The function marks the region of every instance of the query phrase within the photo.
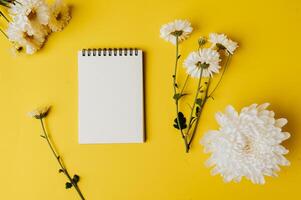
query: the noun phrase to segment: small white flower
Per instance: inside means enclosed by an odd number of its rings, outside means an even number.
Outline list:
[[[160,30],[160,37],[169,42],[170,42],[175,45],[176,43],[176,38],[178,35],[178,42],[181,42],[188,38],[191,33],[193,29],[190,22],[186,20],[176,20],[173,22],[171,22],[162,26]]]
[[[225,49],[231,54],[233,54],[235,50],[238,46],[239,45],[235,42],[227,38],[228,37],[224,34],[211,33],[210,35],[209,33],[209,40],[213,45],[218,47],[219,48]]]
[[[184,62],[184,66],[186,67],[186,72],[193,77],[198,78],[200,78],[202,72],[202,77],[206,77],[213,76],[213,73],[218,73],[220,68],[219,61],[220,63],[220,56],[218,52],[217,51],[210,48],[203,48],[205,49],[201,49],[198,51],[190,53],[187,58]]]
[[[220,112],[216,114],[216,120],[220,126],[219,130],[209,131],[204,137],[201,142],[204,146],[204,151],[207,153],[212,153],[211,157],[207,160],[206,165],[210,167],[214,167],[212,171],[212,175],[219,174],[223,177],[225,182],[233,181],[238,182],[244,177],[250,180],[255,184],[264,184],[265,182],[264,176],[277,176],[276,172],[280,171],[280,166],[287,166],[291,163],[283,156],[289,151],[280,144],[291,136],[286,132],[282,132],[282,128],[287,122],[285,118],[275,119],[274,112],[266,109],[269,105],[268,103],[260,105],[254,104],[248,107],[243,108],[239,114],[232,106],[227,106],[225,113]]]
[[[61,31],[66,27],[70,20],[71,19],[69,7],[60,0],[56,0],[56,1],[52,7],[51,8],[51,13],[49,23],[48,25],[53,32],[56,32]]]
[[[40,107],[39,107],[28,113],[29,117],[36,118],[36,119],[40,119],[44,118],[48,115],[50,108],[50,106],[42,106]]]
[[[10,9],[10,13],[12,17],[14,22],[18,24],[23,29],[21,30],[25,30],[30,34],[37,34],[43,32],[43,25],[45,26],[48,24],[50,16],[49,7],[45,2],[44,0],[21,0],[20,3],[15,3]],[[46,34],[46,32],[43,33]]]
[[[42,36],[38,34],[39,35],[32,35],[30,34],[26,31],[22,30],[22,28],[17,24],[13,22],[8,24],[7,35],[10,41],[21,47],[25,48],[26,53],[31,54],[35,53],[38,49],[40,49],[43,44],[45,40],[46,39]]]

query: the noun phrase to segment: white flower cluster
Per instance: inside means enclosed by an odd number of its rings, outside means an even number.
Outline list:
[[[213,168],[212,175],[220,174],[226,182],[234,181],[239,183],[244,176],[255,184],[265,184],[265,176],[277,176],[277,172],[280,171],[280,166],[287,166],[291,163],[284,157],[289,151],[280,144],[291,136],[290,134],[282,131],[282,127],[288,122],[285,118],[276,119],[274,112],[267,109],[270,104],[266,103],[261,105],[254,104],[250,106],[243,108],[239,114],[232,106],[228,106],[223,114],[220,112],[216,114],[216,119],[220,127],[218,130],[209,131],[203,138],[200,143],[204,145],[204,152],[211,153],[211,157],[207,160],[206,165]],[[190,53],[184,63],[187,74],[192,77],[199,78],[199,86],[196,93],[194,105],[191,110],[191,116],[193,116],[194,108],[201,87],[201,77],[211,77],[220,71],[222,58],[227,57],[223,72],[224,73],[231,57],[238,46],[238,44],[230,39],[224,34],[210,33],[208,39],[202,36],[198,41],[199,46],[198,50]],[[185,20],[176,20],[176,21],[163,25],[160,31],[160,36],[167,41],[176,45],[176,58],[175,73],[177,69],[177,62],[179,58],[178,49],[178,44],[188,38],[192,31],[191,24]],[[186,119],[181,111],[179,113],[174,125],[177,130],[181,121],[185,130],[186,127]],[[189,133],[190,124],[185,136],[182,132],[187,152],[187,146],[189,151],[191,138],[187,145],[187,136]],[[200,102],[195,112],[197,113],[194,118],[199,118],[199,110],[203,108],[205,100]],[[175,97],[181,96],[183,91],[177,94],[176,72],[174,76]],[[221,78],[209,96],[201,97],[206,100],[210,97],[220,83]],[[187,121],[191,122],[193,118],[191,117]],[[176,98],[176,104],[179,99]],[[183,87],[185,88],[186,80]],[[207,92],[209,87],[206,87]]]
[[[212,77],[214,73],[219,73],[219,69],[221,68],[220,63],[221,60],[219,50],[224,50],[230,55],[232,55],[237,47],[238,47],[237,43],[228,38],[225,34],[222,34],[213,33],[209,34],[209,41],[212,45],[208,48],[201,48],[197,51],[190,53],[186,60],[184,61],[184,65],[186,68],[187,73],[193,77],[198,78],[202,76],[203,77]],[[202,41],[203,45],[207,42],[206,41],[203,37],[200,41]]]
[[[43,46],[48,36],[51,32],[55,32],[62,31],[68,23],[71,18],[70,14],[69,7],[62,2],[62,0],[56,0],[54,4],[50,6],[43,0],[19,0],[19,2],[12,5],[9,11],[13,21],[9,23],[7,31],[7,35],[10,41],[14,43],[16,47],[20,48],[24,48],[27,54],[33,54]]]
[[[275,119],[273,111],[267,110],[269,104],[267,103],[261,105],[254,104],[244,108],[243,108],[239,114],[232,106],[227,106],[225,113],[220,112],[216,114],[216,119],[220,127],[219,130],[209,131],[204,137],[201,142],[205,148],[205,152],[212,154],[210,158],[206,163],[208,167],[213,167],[212,174],[219,174],[223,177],[225,182],[233,181],[238,182],[244,177],[250,180],[255,184],[264,184],[265,182],[264,176],[277,176],[277,172],[280,171],[280,166],[287,166],[291,163],[283,156],[288,153],[288,150],[281,145],[282,142],[290,137],[290,134],[282,131],[282,127],[288,122],[285,118]]]
[[[186,68],[186,72],[191,76],[196,78],[205,77],[212,77],[214,73],[219,73],[221,59],[220,58],[219,50],[224,50],[230,55],[232,55],[238,46],[236,42],[235,42],[230,39],[224,34],[211,33],[209,36],[209,41],[212,45],[208,48],[201,48],[197,51],[192,52],[183,63]],[[187,39],[192,32],[193,29],[190,22],[186,20],[176,20],[173,22],[171,22],[162,26],[160,30],[160,37],[169,42],[175,45]],[[201,47],[207,42],[205,38],[201,38],[199,42]]]

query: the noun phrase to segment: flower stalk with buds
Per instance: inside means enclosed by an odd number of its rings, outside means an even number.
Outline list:
[[[176,117],[174,120],[174,127],[179,130],[183,139],[185,145],[185,149],[188,154],[200,120],[201,114],[208,99],[213,97],[212,95],[220,84],[232,54],[237,47],[237,43],[229,39],[223,34],[210,34],[209,39],[211,47],[206,48],[205,46],[208,42],[205,37],[201,37],[198,41],[198,50],[190,53],[184,63],[186,69],[187,75],[183,84],[178,83],[178,64],[181,56],[179,53],[179,44],[186,39],[187,39],[193,30],[190,23],[186,20],[176,20],[162,26],[160,32],[160,37],[175,45],[175,51],[176,49],[174,72],[172,76],[173,80],[173,89],[174,93],[173,98],[175,102],[176,112]],[[179,106],[180,102],[187,94],[185,91],[186,86],[190,77],[198,79],[193,102],[190,111],[188,121],[182,111],[181,113]],[[221,67],[220,64],[222,60],[220,54],[223,51],[227,56],[226,63],[220,79],[213,89],[211,89],[210,84],[213,75],[218,73]]]

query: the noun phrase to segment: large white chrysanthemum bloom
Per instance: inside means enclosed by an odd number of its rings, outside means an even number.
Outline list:
[[[206,165],[213,168],[212,173],[213,175],[220,174],[226,182],[234,181],[237,182],[241,181],[242,177],[245,177],[250,180],[255,184],[264,184],[265,182],[264,176],[277,176],[276,172],[280,171],[280,166],[287,166],[291,163],[283,156],[289,151],[280,144],[291,136],[286,132],[282,132],[282,128],[287,122],[287,120],[283,118],[279,119],[274,119],[274,112],[266,109],[269,105],[268,103],[260,105],[254,104],[248,107],[243,108],[239,114],[232,106],[227,106],[225,113],[220,112],[216,114],[216,120],[220,126],[219,130],[209,131],[203,138],[200,143],[204,145],[204,149],[206,153],[212,153],[211,157],[207,160]]]
[[[52,6],[50,10],[51,15],[50,16],[49,24],[48,25],[53,32],[56,32],[61,31],[66,27],[70,20],[71,19],[69,7],[60,0],[56,0],[56,1]]]
[[[50,15],[49,7],[44,0],[20,0],[20,3],[17,3],[10,8],[10,13],[15,23],[18,23],[22,30],[26,30],[29,34],[41,34],[39,33],[47,34],[47,32],[44,26],[46,26],[47,25],[49,21]]]
[[[202,72],[202,77],[206,77],[213,76],[214,73],[218,73],[220,68],[219,62],[221,61],[219,53],[217,51],[210,48],[203,48],[198,51],[190,53],[187,58],[184,62],[184,66],[186,67],[186,72],[191,76],[196,78],[200,78]]]
[[[160,37],[169,42],[170,42],[175,45],[176,43],[176,37],[178,37],[178,42],[181,42],[188,38],[191,33],[193,29],[190,22],[186,20],[176,20],[173,22],[171,22],[162,26],[160,30]]]
[[[219,48],[225,49],[231,54],[233,54],[235,50],[238,46],[239,45],[235,42],[227,38],[228,37],[224,34],[211,33],[210,35],[209,33],[209,40],[213,45],[218,47]]]
[[[27,54],[31,54],[35,53],[38,49],[40,49],[43,44],[45,40],[45,38],[44,37],[40,37],[40,35],[32,35],[25,31],[16,23],[9,23],[7,31],[7,35],[10,41],[24,48]]]

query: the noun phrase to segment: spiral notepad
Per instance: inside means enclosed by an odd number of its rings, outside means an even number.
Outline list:
[[[143,92],[143,64],[142,51],[137,49],[84,49],[78,52],[78,76],[79,104],[79,144],[100,143],[140,143],[144,141]]]

